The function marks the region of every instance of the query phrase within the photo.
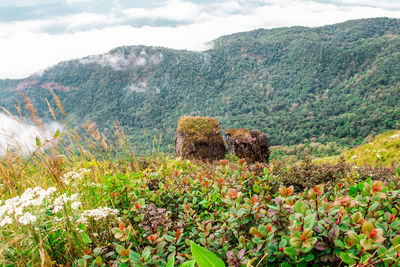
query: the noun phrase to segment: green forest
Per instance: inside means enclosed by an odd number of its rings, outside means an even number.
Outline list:
[[[219,121],[223,130],[227,128],[244,128],[258,129],[267,133],[271,145],[287,146],[302,143],[316,142],[326,144],[333,142],[341,146],[359,145],[367,136],[393,129],[400,119],[400,19],[376,18],[356,20],[317,28],[295,27],[271,29],[262,29],[225,36],[213,41],[211,49],[201,52],[142,46],[119,47],[106,54],[63,62],[47,69],[41,75],[33,75],[21,80],[0,80],[0,105],[17,115],[17,101],[22,103],[20,91],[24,91],[37,109],[40,117],[52,120],[47,102],[60,115],[56,101],[47,88],[52,88],[65,109],[68,123],[76,127],[88,121],[96,122],[101,133],[108,137],[112,135],[112,125],[118,121],[129,138],[131,144],[138,149],[151,148],[155,136],[162,142],[158,145],[164,150],[173,145],[177,120],[182,115],[213,116]],[[22,115],[28,114],[21,103]]]

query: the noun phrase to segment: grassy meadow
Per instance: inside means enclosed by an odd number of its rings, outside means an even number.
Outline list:
[[[360,165],[385,166],[389,167],[396,164],[400,161],[400,130],[391,130],[393,131],[388,131],[382,134],[378,135],[368,142],[352,149],[347,150],[336,156],[327,157],[318,159],[318,162],[337,162],[343,156],[348,163],[354,163]]]

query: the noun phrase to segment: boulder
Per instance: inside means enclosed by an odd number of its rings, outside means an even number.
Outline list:
[[[175,141],[175,156],[186,159],[215,160],[224,159],[226,152],[226,148],[220,130],[219,122],[215,119],[210,117],[196,117],[184,116],[179,119],[178,122]]]
[[[256,161],[260,162],[264,162],[268,163],[270,154],[269,150],[268,139],[266,134],[262,132],[257,130],[239,129],[227,129],[225,134],[226,136],[226,140],[230,152],[240,158],[244,158],[248,163],[252,163]]]

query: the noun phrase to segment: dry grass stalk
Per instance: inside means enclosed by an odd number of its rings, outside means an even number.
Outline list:
[[[87,122],[82,125],[82,128],[88,133],[97,141],[99,141],[101,136],[99,131],[97,127],[97,123],[95,122]]]
[[[54,110],[51,106],[47,98],[45,98],[45,100],[48,106],[50,112],[54,120],[57,120]]]
[[[16,105],[17,111],[22,122],[25,123],[25,122],[22,115],[21,110],[20,102],[18,100],[16,101],[17,103],[17,107]]]
[[[26,108],[29,111],[31,120],[32,120],[37,127],[42,130],[44,130],[43,122],[42,121],[39,117],[37,111],[34,107],[27,95],[22,91],[20,91],[20,94],[22,98]]]
[[[19,120],[13,115],[5,108],[4,107],[0,107],[5,113],[18,122],[23,122],[23,120],[19,121],[21,120]]]
[[[62,105],[60,100],[57,95],[56,95],[51,87],[47,87],[47,88],[55,100],[56,103],[63,115],[66,117],[66,113]]]

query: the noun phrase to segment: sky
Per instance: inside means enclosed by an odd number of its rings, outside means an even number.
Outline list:
[[[209,49],[211,41],[223,35],[261,28],[271,28],[287,26],[319,26],[341,22],[352,19],[375,17],[385,17],[400,18],[400,0],[229,0],[72,0],[0,0],[0,79],[9,78],[22,78],[38,72],[61,61],[79,58],[91,55],[105,53],[116,47],[124,45],[147,45],[199,51]]]

